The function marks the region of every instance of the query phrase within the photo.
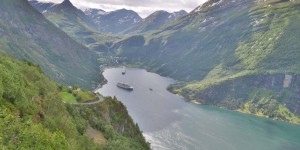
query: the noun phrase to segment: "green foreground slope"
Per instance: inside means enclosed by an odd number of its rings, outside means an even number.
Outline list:
[[[122,41],[115,43],[113,47],[117,55],[128,58],[126,63],[133,64],[143,67],[166,76],[170,76],[185,83],[172,87],[171,90],[182,95],[191,100],[195,100],[205,104],[210,104],[265,116],[275,119],[299,123],[300,109],[300,100],[298,88],[298,76],[300,72],[300,45],[299,41],[300,37],[300,0],[270,0],[264,1],[246,0],[210,0],[190,13],[189,15],[166,25],[159,31],[155,31],[149,34],[130,37]]]
[[[70,149],[118,149],[123,146],[126,149],[149,149],[149,145],[145,141],[137,125],[134,124],[123,104],[115,99],[111,98],[107,98],[102,102],[94,105],[76,106],[64,104],[59,94],[59,86],[48,78],[44,76],[40,68],[27,61],[19,62],[5,56],[1,56],[0,59],[0,147],[3,149]],[[86,133],[88,125],[102,132],[107,141],[105,144],[99,145],[95,144],[91,138]]]
[[[97,57],[92,51],[71,39],[70,37],[59,29],[31,6],[27,0],[4,0],[0,2],[0,53],[4,53],[9,54],[15,58],[28,60],[40,66],[46,74],[56,81],[71,85],[78,84],[87,88],[91,88],[92,84],[99,83],[99,77]]]

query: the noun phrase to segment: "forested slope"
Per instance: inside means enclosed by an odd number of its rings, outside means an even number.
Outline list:
[[[1,56],[0,59],[0,147],[4,149],[71,149],[118,149],[123,146],[126,149],[149,149],[149,145],[145,141],[139,129],[132,120],[123,104],[115,99],[111,98],[105,98],[104,102],[92,105],[84,105],[86,106],[64,104],[59,92],[62,85],[57,84],[44,75],[41,69],[37,66],[27,61],[18,61],[6,56]],[[107,142],[101,145],[95,144],[86,132],[88,125],[102,132]]]

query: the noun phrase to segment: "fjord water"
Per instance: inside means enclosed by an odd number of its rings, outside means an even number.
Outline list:
[[[97,91],[105,96],[115,96],[124,103],[133,119],[138,123],[147,141],[151,143],[151,147],[156,150],[219,150],[300,150],[300,126],[288,123],[274,121],[267,119],[254,116],[208,106],[197,105],[186,102],[180,97],[171,93],[166,90],[167,86],[175,82],[174,80],[160,76],[142,69],[128,69],[125,75],[121,74],[123,68],[111,68],[104,71],[103,75],[109,82]],[[116,87],[117,82],[125,82],[134,87],[134,91],[127,91]]]

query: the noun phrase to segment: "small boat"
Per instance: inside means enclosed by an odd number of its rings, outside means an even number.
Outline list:
[[[126,73],[126,67],[123,67],[122,71],[122,75],[125,75]]]
[[[133,87],[129,85],[124,83],[118,82],[117,85],[117,87],[127,90],[132,91],[133,89]]]

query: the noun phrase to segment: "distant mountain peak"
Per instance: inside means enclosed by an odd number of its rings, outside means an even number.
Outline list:
[[[71,0],[64,0],[60,5],[63,7],[70,8],[74,8],[75,6],[69,1]]]
[[[122,11],[127,11],[127,9],[123,8],[118,10]]]
[[[157,11],[156,11],[148,16],[149,17],[151,17],[159,15],[175,15],[173,17],[177,18],[177,16],[181,16],[180,17],[185,15],[188,14],[185,10],[181,10],[170,13],[170,12],[163,10],[159,10]]]
[[[99,26],[99,30],[102,32],[111,33],[119,33],[140,22],[142,19],[135,11],[122,8],[124,9],[113,10],[115,11],[105,12],[104,10],[98,9],[87,9],[84,11],[85,15],[86,15],[93,19],[94,22]]]
[[[156,11],[153,13],[152,14],[156,14],[165,13],[170,13],[164,10],[159,10],[157,11]],[[150,15],[151,15],[151,14],[150,14]]]
[[[75,14],[82,13],[78,11],[80,10],[78,9],[72,4],[70,0],[64,0],[62,3],[54,5],[50,8],[49,7],[49,12],[54,13],[68,12],[70,14]]]
[[[173,12],[172,14],[176,19],[184,16],[188,14],[188,12],[184,10],[180,10],[180,11]]]
[[[135,14],[133,15],[138,15],[135,11],[126,9],[124,8],[116,10],[109,12],[110,13],[127,13],[132,15]]]
[[[69,5],[74,5],[69,1],[71,0],[65,0],[60,4]]]
[[[55,5],[57,4],[51,2],[47,2],[47,3],[36,1],[38,0],[29,0],[28,2],[33,6],[40,12],[42,13],[46,13],[49,9],[50,8]]]
[[[188,12],[184,10],[180,10],[176,12],[173,13],[186,13],[187,15]]]
[[[107,12],[101,9],[89,8],[82,11],[84,12],[84,13],[89,16],[98,15],[103,15],[107,13]]]
[[[188,14],[187,13],[185,10],[182,10],[175,12],[170,13],[164,10],[158,10],[151,14],[136,25],[130,28],[123,33],[135,33],[133,32],[140,33],[146,32],[148,31],[157,29],[168,22],[170,22],[180,18]]]

